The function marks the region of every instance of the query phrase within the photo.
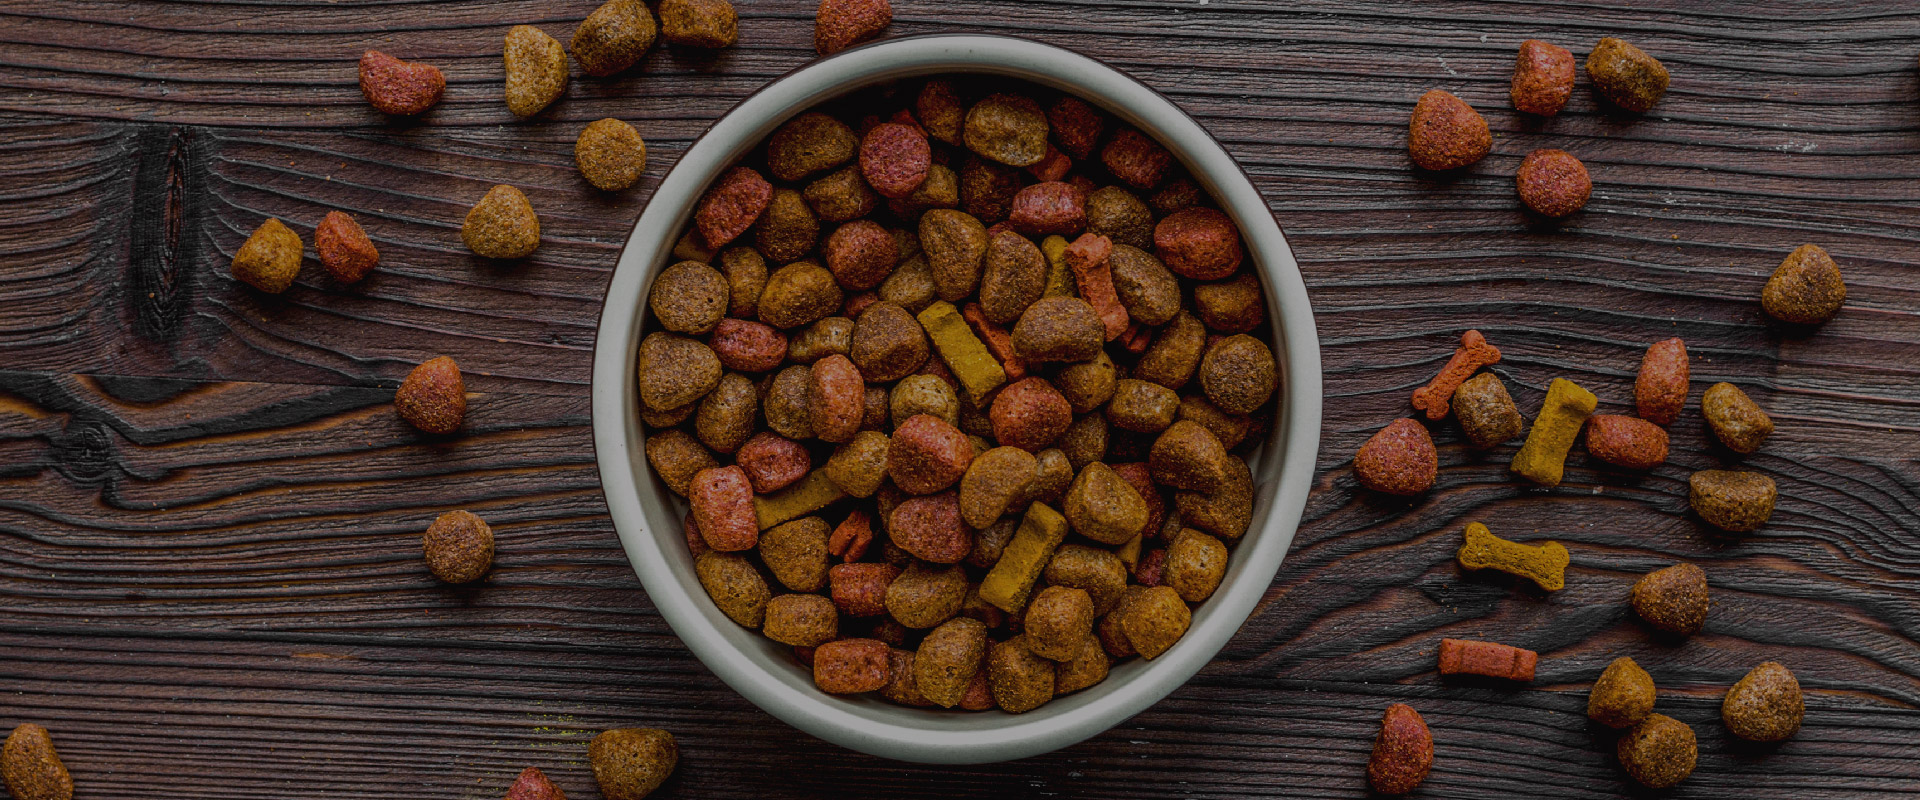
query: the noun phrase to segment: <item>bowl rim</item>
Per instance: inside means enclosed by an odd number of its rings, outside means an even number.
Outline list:
[[[595,456],[608,511],[627,557],[651,600],[678,638],[720,679],[755,705],[796,728],[844,747],[902,761],[948,764],[988,763],[1042,754],[1095,736],[1145,709],[1185,683],[1231,639],[1269,589],[1299,524],[1316,466],[1322,406],[1319,344],[1305,285],[1283,232],[1246,172],[1210,134],[1170,99],[1112,66],[1059,47],[1011,36],[980,34],[931,34],[872,42],[799,67],[747,96],[693,143],[662,179],[623,246],[606,292],[595,342],[590,394]],[[917,710],[872,699],[831,696],[817,691],[782,646],[728,620],[689,576],[691,559],[682,543],[673,502],[646,465],[634,374],[647,286],[668,261],[696,202],[710,183],[786,120],[829,99],[879,84],[944,73],[1000,75],[1074,94],[1167,145],[1239,227],[1254,267],[1261,273],[1281,375],[1280,411],[1268,443],[1257,451],[1255,525],[1240,542],[1219,590],[1199,608],[1181,641],[1157,659],[1117,665],[1110,680],[1022,715]],[[657,535],[649,516],[676,527]],[[642,483],[654,502],[642,502]]]

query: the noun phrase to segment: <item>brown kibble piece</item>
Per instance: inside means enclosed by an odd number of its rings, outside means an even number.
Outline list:
[[[1694,564],[1685,562],[1651,572],[1639,579],[1631,589],[1631,608],[1649,625],[1664,632],[1686,636],[1696,633],[1702,628],[1710,607],[1709,588],[1704,571]]]
[[[16,727],[7,738],[0,754],[0,773],[8,792],[14,800],[71,800],[73,793],[72,779],[54,747],[49,732],[39,724],[25,723]]]
[[[424,556],[430,571],[436,578],[451,584],[469,583],[480,578],[490,569],[494,550],[494,538],[491,528],[477,516],[464,510],[445,512],[436,518],[423,535]]]
[[[1479,369],[1501,361],[1501,353],[1498,348],[1491,345],[1478,330],[1468,330],[1462,334],[1459,346],[1439,373],[1427,384],[1415,390],[1412,396],[1412,404],[1416,409],[1424,411],[1429,420],[1443,420],[1450,412],[1451,397],[1460,386]]]
[[[1656,688],[1649,674],[1630,657],[1620,657],[1611,662],[1596,681],[1590,693],[1586,714],[1594,721],[1612,728],[1622,729],[1636,727],[1651,714],[1656,701]]]
[[[829,538],[832,532],[824,519],[810,516],[775,525],[759,535],[758,549],[761,559],[775,579],[789,590],[797,592],[815,592],[826,586],[829,563]]]
[[[1012,324],[1043,295],[1047,279],[1047,262],[1040,249],[1019,233],[1002,229],[989,237],[980,268],[979,303],[984,319],[998,325]]]
[[[514,186],[496,185],[470,210],[462,225],[462,240],[472,253],[491,259],[518,259],[531,255],[539,246],[541,237],[539,219],[525,194]]]
[[[995,703],[1001,710],[1011,714],[1019,714],[1039,707],[1052,699],[1055,685],[1055,663],[1031,652],[1026,636],[1017,636],[1009,640],[992,645],[989,651],[986,668],[987,678]]]
[[[1121,379],[1116,382],[1115,389],[1107,405],[1106,412],[1107,419],[1119,428],[1140,433],[1160,433],[1173,423],[1179,406],[1179,397],[1174,391],[1158,384],[1136,379]]]
[[[729,288],[725,276],[710,266],[696,261],[682,261],[666,268],[655,279],[649,291],[649,307],[663,328],[676,333],[703,335],[713,331],[727,312],[729,301]]]
[[[1758,665],[1732,687],[1723,700],[1721,714],[1729,732],[1743,739],[1758,742],[1776,742],[1792,737],[1801,726],[1805,711],[1801,687],[1791,671],[1778,662],[1769,661]]]
[[[769,639],[796,647],[816,647],[836,638],[838,630],[838,612],[829,598],[816,594],[788,594],[772,598],[766,606],[762,631]]]
[[[503,51],[505,78],[505,102],[510,112],[524,118],[538,113],[564,94],[569,77],[566,52],[559,42],[538,28],[528,25],[515,25],[505,35]]]
[[[715,604],[729,619],[742,626],[756,629],[762,626],[766,607],[771,597],[770,589],[757,569],[740,553],[709,551],[698,556],[695,561],[696,577]]]
[[[988,650],[987,625],[978,620],[962,617],[944,622],[925,637],[915,655],[913,673],[916,684],[923,695],[936,705],[949,708],[959,705],[981,669]]]
[[[1092,540],[1109,545],[1119,545],[1141,534],[1147,522],[1148,512],[1145,502],[1133,486],[1104,463],[1096,461],[1082,468],[1067,493],[1062,510],[1073,531]]]
[[[1521,43],[1510,88],[1510,96],[1515,109],[1526,113],[1550,117],[1560,112],[1571,95],[1575,81],[1575,59],[1567,49],[1536,39],[1529,39]]]
[[[1188,529],[1180,532],[1167,552],[1163,566],[1162,582],[1173,589],[1188,603],[1198,603],[1207,600],[1219,586],[1227,569],[1229,554],[1225,546],[1220,540],[1199,531]]]
[[[1056,296],[1042,298],[1030,306],[1020,317],[1013,330],[1013,341],[1016,352],[1026,361],[1054,361],[1079,362],[1093,358],[1100,351],[1105,340],[1105,325],[1091,305],[1077,297]]]
[[[1406,704],[1396,703],[1389,706],[1383,715],[1368,766],[1368,783],[1377,792],[1388,795],[1399,795],[1411,792],[1423,782],[1429,773],[1433,758],[1433,746],[1431,732],[1419,713]]]
[[[1646,420],[1628,416],[1611,414],[1589,416],[1586,428],[1586,442],[1589,453],[1602,461],[1629,469],[1642,470],[1652,469],[1666,461],[1668,450],[1668,434],[1664,429]]]
[[[1636,781],[1649,788],[1661,789],[1673,786],[1690,776],[1696,764],[1698,752],[1696,736],[1689,726],[1668,716],[1654,713],[1617,741],[1617,755],[1625,771]]]
[[[711,391],[718,383],[723,373],[718,356],[705,344],[697,340],[665,332],[654,332],[645,337],[640,345],[637,366],[640,400],[646,408],[659,412],[688,407]]]
[[[1078,656],[1087,637],[1091,634],[1094,621],[1094,605],[1088,593],[1077,588],[1050,585],[1039,592],[1030,603],[1023,616],[1023,626],[1028,648],[1036,655],[1058,662],[1068,661]]]
[[[592,76],[609,76],[627,69],[639,61],[651,46],[657,33],[656,21],[641,0],[609,0],[590,14],[576,29],[569,43],[568,49],[581,66],[583,72]],[[713,242],[714,247],[721,246],[725,242]]]
[[[942,566],[925,563],[912,563],[887,587],[884,602],[891,617],[907,628],[917,630],[933,628],[955,617],[964,604],[969,586],[964,568],[957,565]],[[907,503],[927,500],[927,498],[915,498]],[[896,508],[895,519],[901,513]]]
[[[304,246],[297,234],[275,218],[268,218],[256,229],[236,252],[231,267],[233,277],[264,292],[277,295],[290,287],[299,272]]]
[[[769,170],[776,179],[791,182],[846,164],[857,156],[860,143],[851,128],[828,114],[809,112],[794,118],[777,129],[767,143],[767,162]]]
[[[1702,411],[1715,437],[1728,448],[1738,453],[1749,454],[1755,452],[1774,429],[1773,421],[1755,402],[1736,386],[1722,381],[1710,387],[1703,396]]]
[[[1354,474],[1363,486],[1382,493],[1404,496],[1418,495],[1430,489],[1437,477],[1438,457],[1431,436],[1423,425],[1410,418],[1402,418],[1391,423],[1366,441],[1354,457]]]
[[[1042,576],[1048,585],[1065,586],[1084,590],[1092,600],[1095,614],[1105,615],[1117,606],[1128,585],[1128,574],[1125,563],[1113,551],[1081,544],[1063,544],[1055,552],[1046,565]]]
[[[347,285],[355,284],[378,265],[379,253],[362,228],[349,214],[337,210],[329,212],[315,229],[314,236],[315,250],[323,266],[338,284]]]
[[[836,640],[818,646],[814,655],[813,670],[815,685],[825,692],[832,694],[854,694],[877,691],[886,686],[891,680],[891,649],[884,641],[857,638]]]
[[[1840,270],[1827,251],[1817,245],[1804,244],[1789,254],[1765,284],[1761,297],[1763,309],[1771,316],[1783,322],[1801,324],[1819,324],[1831,319],[1843,305],[1846,297],[1846,289]]]
[[[1015,505],[1030,497],[1037,463],[1032,454],[1018,447],[1002,446],[988,450],[974,459],[961,480],[958,495],[962,519],[975,530],[989,528],[1009,511],[1019,510]]]
[[[1516,189],[1521,200],[1530,210],[1545,217],[1558,219],[1571,215],[1584,207],[1591,193],[1592,183],[1585,165],[1577,158],[1563,150],[1541,149],[1529,153],[1523,160],[1516,174]]]
[[[434,434],[448,434],[458,429],[463,424],[466,405],[464,381],[455,361],[451,357],[440,356],[422,363],[412,369],[395,394],[394,405],[401,418],[423,432]]]
[[[658,7],[662,38],[673,45],[704,48],[722,48],[731,46],[737,42],[738,32],[737,12],[728,0],[662,0]]]
[[[1772,478],[1756,472],[1723,470],[1704,470],[1692,474],[1689,479],[1689,504],[1707,522],[1728,532],[1743,533],[1757,529],[1771,516],[1777,496],[1777,486]]]
[[[678,752],[676,742],[670,733],[657,729],[629,728],[603,731],[590,742],[588,756],[596,782],[606,800],[641,800],[661,785],[673,772],[677,764]]]
[[[1151,445],[1148,462],[1154,482],[1177,489],[1206,493],[1214,492],[1228,481],[1230,457],[1216,437],[1203,426],[1189,420],[1181,420],[1168,427]]]
[[[1111,661],[1097,637],[1091,634],[1083,638],[1075,657],[1057,664],[1055,676],[1055,695],[1059,696],[1089,688],[1105,680],[1111,668]]]
[[[843,305],[844,295],[832,272],[810,261],[799,261],[780,268],[770,276],[758,302],[757,312],[761,321],[780,329],[791,329],[812,323],[832,315]]]
[[[892,12],[889,0],[821,0],[817,10],[814,39],[816,50],[821,55],[830,55],[877,36],[891,23]]]
[[[645,450],[649,463],[671,491],[682,496],[687,496],[693,476],[702,470],[718,466],[711,454],[694,437],[680,429],[668,429],[656,433],[646,439]]]
[[[1151,248],[1154,217],[1152,210],[1139,198],[1125,189],[1117,186],[1107,186],[1092,192],[1086,199],[1087,232],[1106,236],[1117,245],[1123,244],[1136,249]]]
[[[1226,281],[1196,285],[1193,290],[1195,312],[1209,329],[1225,334],[1240,334],[1252,331],[1265,321],[1264,297],[1259,279],[1251,273],[1243,272]],[[1150,325],[1159,323],[1147,318],[1140,319]],[[1177,306],[1178,286],[1174,285]]]
[[[364,97],[377,110],[388,115],[405,116],[423,113],[440,100],[445,88],[445,77],[437,67],[419,62],[406,62],[379,51],[369,50],[360,59],[358,65],[359,85]]]
[[[988,159],[1014,167],[1026,167],[1041,161],[1047,154],[1050,127],[1044,112],[1036,102],[1022,95],[994,94],[975,104],[968,112],[964,123],[963,138],[968,149]]]
[[[1184,635],[1191,621],[1191,611],[1175,590],[1161,584],[1147,589],[1130,602],[1123,602],[1124,616],[1120,622],[1128,643],[1144,658],[1150,661],[1166,652]]]
[[[1463,168],[1479,161],[1490,151],[1492,139],[1489,127],[1481,115],[1458,97],[1443,90],[1435,89],[1429,91],[1418,100],[1410,122],[1408,144],[1410,156],[1416,165],[1425,170],[1442,171]]]
[[[1677,419],[1684,407],[1689,390],[1690,366],[1684,341],[1676,337],[1654,343],[1648,347],[1636,378],[1635,389],[1636,410],[1639,416],[1658,425],[1670,425]]]
[[[1605,37],[1598,42],[1586,61],[1586,71],[1596,91],[1621,109],[1633,112],[1647,112],[1662,98],[1669,85],[1669,72],[1659,61],[1633,45],[1617,38]]]
[[[1239,334],[1220,341],[1207,349],[1198,367],[1197,376],[1203,390],[1211,401],[1228,413],[1251,414],[1265,404],[1278,388],[1277,364],[1266,343],[1250,335]]]
[[[644,140],[630,124],[617,119],[605,118],[591,123],[584,127],[575,143],[575,158],[577,167],[584,178],[596,188],[606,191],[618,191],[628,188],[640,179],[646,167],[646,150]]]
[[[1463,383],[1455,390],[1451,403],[1452,411],[1467,438],[1476,447],[1489,448],[1511,440],[1522,432],[1525,426],[1525,421],[1502,381],[1493,372],[1479,374]]]

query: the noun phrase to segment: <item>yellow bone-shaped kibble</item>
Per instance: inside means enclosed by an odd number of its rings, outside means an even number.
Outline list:
[[[1523,445],[1515,455],[1510,466],[1510,470],[1543,486],[1557,486],[1561,481],[1566,457],[1584,423],[1597,407],[1597,398],[1590,392],[1566,379],[1556,378],[1551,382],[1542,407]]]
[[[1472,521],[1465,527],[1465,541],[1458,552],[1458,559],[1462,566],[1471,569],[1494,569],[1532,580],[1544,589],[1554,591],[1564,588],[1564,571],[1570,561],[1569,553],[1561,544],[1549,541],[1541,545],[1527,545],[1504,540],[1492,534],[1486,525]]]

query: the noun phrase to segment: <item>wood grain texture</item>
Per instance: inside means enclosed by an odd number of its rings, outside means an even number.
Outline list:
[[[1631,654],[1657,677],[1661,707],[1701,735],[1700,770],[1668,798],[1858,798],[1920,795],[1920,277],[1920,10],[1905,2],[1620,4],[1572,8],[1537,2],[897,2],[891,35],[982,30],[1031,36],[1107,59],[1171,96],[1229,147],[1268,199],[1301,262],[1321,331],[1327,402],[1316,487],[1292,552],[1255,617],[1199,677],[1145,714],[1088,743],[1016,764],[931,770],[862,757],[795,733],[726,690],[678,642],[646,602],[607,521],[592,460],[586,392],[594,326],[615,255],[658,178],[713,119],[768,80],[812,60],[809,0],[740,3],[743,46],[713,56],[661,48],[624,76],[574,79],[564,101],[521,123],[499,101],[499,41],[510,24],[535,23],[563,41],[593,3],[0,1],[0,688],[0,724],[47,724],[86,798],[499,797],[521,767],[538,764],[575,797],[595,798],[583,743],[609,725],[661,725],[681,737],[683,763],[662,797],[1364,797],[1363,766],[1382,707],[1411,701],[1436,729],[1437,766],[1417,797],[1632,797],[1605,737],[1582,717],[1587,684],[1612,657]],[[1574,456],[1559,490],[1521,488],[1504,470],[1513,448],[1475,453],[1449,424],[1434,426],[1444,469],[1431,496],[1399,502],[1358,490],[1349,456],[1438,369],[1463,328],[1478,327],[1507,354],[1495,369],[1530,412],[1551,377],[1570,377],[1622,412],[1645,344],[1681,335],[1694,355],[1695,390],[1732,380],[1771,411],[1780,429],[1747,463],[1780,481],[1780,510],[1757,534],[1715,535],[1686,513],[1686,475],[1739,459],[1713,445],[1693,412],[1675,425],[1669,464],[1635,476]],[[1602,35],[1625,35],[1673,69],[1673,90],[1644,117],[1605,112],[1582,85],[1562,116],[1542,123],[1510,111],[1505,94],[1515,46],[1537,36],[1584,53]],[[288,294],[267,298],[228,277],[231,254],[266,215],[302,234],[334,207],[354,212],[383,252],[381,270],[347,290],[310,265]],[[1438,86],[1475,104],[1496,131],[1493,156],[1441,181],[1408,168],[1403,131],[1414,99]],[[1716,720],[1719,692],[1764,659],[1789,663],[1809,692],[1807,727],[1776,749],[1732,742]],[[1768,325],[1754,299],[1779,258],[1805,240],[1832,250],[1849,279],[1848,308],[1818,332]],[[1574,556],[1567,589],[1549,596],[1458,570],[1450,558],[1468,518],[1516,539],[1557,538]],[[1707,568],[1717,603],[1703,634],[1677,644],[1633,623],[1622,599],[1637,575],[1684,557]],[[468,431],[446,439],[415,436],[388,409],[392,388],[415,362],[443,353],[461,361],[473,392]],[[503,181],[528,191],[547,237],[531,260],[503,267],[469,257],[456,230],[470,203]],[[371,46],[446,69],[448,99],[420,122],[395,123],[368,110],[354,85],[354,58]],[[485,515],[500,536],[496,570],[477,588],[438,586],[419,562],[417,532],[455,504]],[[1574,151],[1594,172],[1594,202],[1566,224],[1537,226],[1518,211],[1510,178],[1521,157],[1540,146]],[[649,141],[648,179],[619,195],[593,192],[573,173],[571,143],[582,124],[609,115],[632,121]],[[1540,680],[1526,690],[1441,682],[1430,669],[1441,636],[1493,638],[1541,650]]]

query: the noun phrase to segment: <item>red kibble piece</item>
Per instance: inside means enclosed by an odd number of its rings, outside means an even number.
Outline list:
[[[814,678],[817,688],[831,694],[853,694],[876,691],[888,685],[891,674],[891,650],[885,642],[873,639],[840,639],[820,645],[815,649],[813,661]]]
[[[815,362],[809,372],[808,412],[815,437],[828,442],[846,442],[857,433],[864,418],[865,402],[865,382],[859,370],[845,354],[833,353]]]
[[[1381,794],[1398,795],[1411,792],[1423,782],[1430,770],[1433,758],[1433,745],[1431,733],[1423,718],[1407,704],[1394,703],[1385,710],[1368,767],[1368,780],[1373,789]]]
[[[862,174],[873,189],[883,196],[893,199],[907,198],[927,180],[931,165],[931,149],[926,136],[918,127],[891,122],[877,125],[864,136],[859,151],[859,163]]]
[[[1550,218],[1566,217],[1582,209],[1590,197],[1592,185],[1587,169],[1576,157],[1562,150],[1540,149],[1526,156],[1516,174],[1516,190],[1522,202],[1534,212]]]
[[[1527,40],[1521,43],[1510,88],[1511,101],[1516,110],[1542,116],[1553,116],[1561,111],[1574,89],[1576,65],[1573,55],[1567,49],[1539,40]]]
[[[1172,162],[1172,154],[1157,142],[1134,128],[1126,128],[1116,132],[1101,153],[1102,162],[1114,176],[1140,190],[1151,190],[1162,182]]]
[[[1085,233],[1074,240],[1065,251],[1065,260],[1075,276],[1080,296],[1092,305],[1104,324],[1106,340],[1111,340],[1120,336],[1129,327],[1130,319],[1128,312],[1119,299],[1113,283],[1109,260],[1112,250],[1111,240],[1101,234]]]
[[[966,435],[951,424],[935,416],[920,414],[910,418],[896,428],[889,442],[887,472],[895,485],[909,494],[921,495],[932,494],[946,489],[959,480],[974,457],[973,445]]]
[[[822,251],[826,266],[840,286],[851,291],[860,292],[872,289],[885,280],[899,262],[899,244],[884,227],[870,220],[860,219],[843,224],[829,236]]]
[[[1451,411],[1450,402],[1455,390],[1479,369],[1501,361],[1501,352],[1489,343],[1478,330],[1469,330],[1462,334],[1459,347],[1441,371],[1426,385],[1415,390],[1412,396],[1412,405],[1425,413],[1429,420],[1443,420]]]
[[[1164,568],[1167,553],[1165,549],[1155,549],[1144,553],[1134,570],[1134,578],[1137,583],[1146,587],[1160,586],[1163,578]]]
[[[803,445],[768,431],[760,431],[743,443],[735,454],[736,465],[745,471],[755,492],[765,494],[783,489],[806,475],[811,470],[811,458]]]
[[[1111,465],[1111,469],[1137,491],[1148,508],[1147,524],[1141,529],[1150,536],[1155,534],[1160,530],[1166,519],[1166,500],[1159,487],[1152,479],[1149,465],[1145,462],[1131,462]]]
[[[1650,469],[1665,462],[1668,454],[1668,434],[1664,429],[1647,420],[1621,415],[1594,415],[1588,418],[1586,426],[1586,440],[1589,453],[1603,461],[1630,469]]]
[[[752,502],[754,491],[746,471],[737,466],[704,469],[694,475],[688,494],[695,521],[702,536],[710,547],[717,551],[730,552],[749,550],[758,544],[758,528]]]
[[[1003,370],[1009,380],[1017,380],[1026,376],[1025,361],[1018,356],[1013,345],[1010,333],[1007,329],[986,319],[983,307],[976,302],[968,302],[962,309],[962,315],[993,356],[1001,362]],[[938,363],[940,359],[929,359],[929,363]],[[949,375],[948,382],[953,382]]]
[[[1121,342],[1126,350],[1137,355],[1145,352],[1151,344],[1154,332],[1152,328],[1134,321],[1121,336]]]
[[[565,794],[536,767],[528,767],[520,775],[507,792],[505,800],[565,800]]]
[[[450,434],[462,426],[467,408],[464,379],[454,359],[446,356],[439,356],[422,363],[411,370],[395,394],[394,405],[399,416],[417,429],[430,434]]]
[[[314,246],[322,265],[336,281],[344,285],[357,283],[378,264],[379,253],[361,227],[350,215],[336,210],[328,213],[314,230]]]
[[[401,116],[419,114],[429,109],[440,100],[445,87],[445,78],[437,67],[417,62],[405,62],[379,51],[368,50],[358,62],[359,85],[367,101],[382,113]]]
[[[842,316],[850,318],[856,318],[869,307],[880,300],[876,292],[866,291],[848,297],[843,307]]]
[[[1071,235],[1083,230],[1086,224],[1085,193],[1068,183],[1055,181],[1035,184],[1020,189],[1014,196],[1008,222],[1015,231],[1028,236]]]
[[[1073,418],[1071,405],[1061,393],[1046,380],[1031,376],[1003,388],[995,397],[989,410],[989,419],[995,439],[1000,445],[1016,447],[1036,453],[1051,445],[1071,425]]]
[[[916,558],[935,564],[954,564],[964,560],[972,551],[973,537],[961,516],[957,493],[949,491],[931,495],[908,498],[897,505],[888,519],[887,529],[890,541]]]
[[[1437,451],[1426,428],[1412,418],[1401,418],[1391,423],[1368,440],[1354,456],[1354,470],[1356,477],[1363,486],[1382,493],[1404,496],[1420,495],[1430,489],[1437,478]]]
[[[1154,233],[1155,248],[1163,263],[1175,273],[1194,280],[1211,281],[1227,278],[1239,269],[1244,257],[1244,251],[1238,231],[1229,217],[1220,211],[1202,207],[1192,207],[1169,214],[1156,225]]]
[[[1481,115],[1457,96],[1443,90],[1435,89],[1428,92],[1419,99],[1410,121],[1408,145],[1410,158],[1421,168],[1433,171],[1458,169],[1478,162],[1490,151],[1492,141],[1489,126]]]
[[[1072,168],[1073,162],[1071,158],[1056,148],[1050,147],[1043,159],[1025,168],[1038,180],[1044,182],[1061,181]]]
[[[1635,385],[1635,401],[1639,416],[1658,425],[1668,425],[1675,421],[1681,412],[1689,392],[1690,368],[1686,347],[1682,339],[1676,337],[1654,343],[1646,351]]]
[[[830,554],[842,558],[844,563],[853,563],[863,557],[869,548],[873,539],[873,534],[870,516],[863,510],[856,509],[838,526],[834,529],[830,537],[828,548]]]
[[[830,55],[877,36],[890,24],[892,12],[889,0],[822,0],[816,14],[815,46],[819,55]]]
[[[1083,160],[1091,156],[1106,126],[1106,116],[1089,104],[1076,97],[1063,95],[1046,112],[1051,134],[1058,147],[1073,158]]]
[[[757,172],[747,167],[736,167],[720,178],[701,200],[695,213],[695,225],[700,237],[709,249],[718,250],[751,228],[768,206],[773,196],[773,186]]]
[[[1525,682],[1533,680],[1538,656],[1534,651],[1492,642],[1451,639],[1443,639],[1439,651],[1438,669],[1441,675],[1467,674]]]
[[[722,318],[716,327],[708,344],[726,369],[744,372],[764,372],[777,368],[784,362],[789,345],[787,336],[776,329],[761,322],[728,318]]]
[[[901,572],[901,568],[889,563],[849,563],[832,566],[828,572],[829,594],[839,612],[851,617],[869,617],[886,614],[885,597],[888,588]]]
[[[690,509],[684,520],[683,531],[691,556],[696,559],[701,555],[711,550],[700,531],[696,517]]]

